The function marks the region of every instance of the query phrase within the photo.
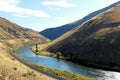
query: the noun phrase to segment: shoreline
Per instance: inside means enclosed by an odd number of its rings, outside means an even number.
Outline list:
[[[10,50],[10,55],[12,56],[20,62],[25,65],[34,70],[38,72],[40,72],[48,76],[61,80],[68,80],[61,77],[51,74],[45,71],[40,69],[40,68],[35,67],[33,63],[27,61],[21,57],[20,56],[17,52],[20,48],[25,47],[25,46],[21,46],[17,48],[16,48],[14,52],[14,50]],[[29,45],[25,45],[27,46]]]
[[[80,74],[74,74],[74,73],[66,72],[67,71],[57,70],[57,69],[49,68],[44,66],[41,66],[41,65],[37,65],[27,61],[20,57],[17,53],[12,53],[14,55],[14,57],[16,57],[18,61],[19,60],[21,62],[26,65],[27,64],[27,66],[32,66],[32,69],[35,69],[36,71],[39,71],[40,70],[40,72],[42,72],[43,74],[47,74],[48,76],[51,76],[58,79],[58,80],[68,80],[72,78],[71,76],[73,76],[74,77],[74,80],[78,80],[81,79],[81,80],[94,80],[94,78],[88,77],[83,75],[80,75]],[[67,76],[67,78],[69,77],[70,74],[70,78],[69,79],[66,79],[66,76]],[[17,48],[16,50],[18,50]],[[65,77],[64,75],[66,75]],[[60,74],[60,73],[62,73]],[[65,74],[63,75],[63,74]],[[24,47],[24,46],[23,46]],[[16,52],[16,51],[15,51]],[[37,69],[37,70],[36,69]],[[62,74],[62,75],[61,74]]]

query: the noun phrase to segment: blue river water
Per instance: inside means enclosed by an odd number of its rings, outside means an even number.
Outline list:
[[[44,56],[36,55],[32,52],[30,48],[31,48],[30,46],[26,46],[26,47],[21,48],[18,50],[18,54],[24,59],[35,64],[36,64],[49,67],[50,68],[55,68],[61,70],[70,72],[78,74],[80,74],[90,77],[95,78],[97,80],[120,80],[120,74],[119,72],[109,71],[102,70],[98,69],[95,69],[87,67],[74,63],[70,62],[71,61],[62,60],[50,57]]]

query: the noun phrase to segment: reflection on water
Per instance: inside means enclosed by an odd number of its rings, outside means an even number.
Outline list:
[[[26,60],[27,60],[35,64],[38,64],[52,68],[60,69],[61,70],[70,72],[80,74],[91,77],[96,78],[96,80],[120,80],[120,73],[111,71],[107,71],[103,70],[90,68],[80,65],[73,63],[69,61],[61,60],[55,58],[44,56],[35,55],[32,51],[31,51],[29,46],[19,49],[18,53],[19,53],[20,56]]]

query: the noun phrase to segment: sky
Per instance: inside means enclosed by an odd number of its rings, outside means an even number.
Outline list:
[[[17,24],[26,28],[29,28],[37,31],[41,31],[47,28],[58,27],[65,24],[73,22],[82,18],[90,13],[103,8],[109,5],[118,1],[120,0],[0,0],[0,17],[3,17]]]

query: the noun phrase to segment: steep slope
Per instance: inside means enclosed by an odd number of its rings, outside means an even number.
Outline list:
[[[120,68],[120,5],[118,5],[100,14],[95,17],[94,17],[88,21],[78,27],[77,27],[69,32],[65,34],[59,38],[49,44],[46,48],[46,50],[48,50],[51,52],[60,52],[64,55],[77,62],[86,64],[90,63],[94,63],[104,65],[115,66],[119,66]]]
[[[1,17],[0,18],[0,39],[17,39],[22,38],[20,39],[29,38],[29,39],[32,38],[30,39],[37,38],[38,38],[42,40],[48,40],[46,38],[39,34],[39,33],[29,29],[24,28],[20,26],[5,19]]]
[[[103,12],[115,6],[120,3],[120,1],[118,2],[117,2],[109,6],[99,10],[91,13],[86,16],[83,18],[79,20],[69,24],[64,25],[59,27],[53,28],[49,28],[42,31],[39,33],[50,39],[53,40],[57,38],[67,32],[76,27],[80,25],[91,18],[101,13],[102,12]]]

